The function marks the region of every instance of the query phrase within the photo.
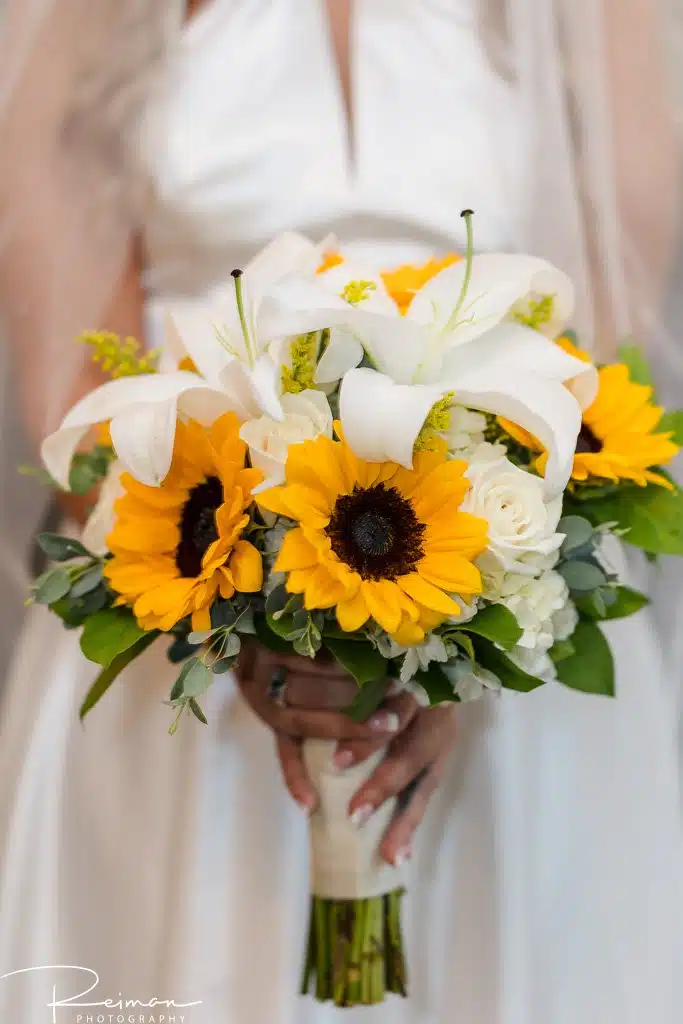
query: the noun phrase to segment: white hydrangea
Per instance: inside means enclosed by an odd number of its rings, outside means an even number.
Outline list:
[[[474,451],[483,443],[487,424],[486,417],[482,414],[457,405],[450,409],[450,426],[445,435],[449,449],[456,457],[469,459]]]
[[[557,677],[555,665],[547,652],[543,650],[531,650],[519,646],[507,654],[510,660],[526,673],[548,682],[554,681]]]
[[[503,605],[514,615],[523,631],[519,646],[536,651],[548,651],[556,640],[553,616],[564,609],[569,601],[568,587],[562,576],[553,570],[547,570],[537,578],[511,573],[485,577],[485,597]]]
[[[388,659],[402,658],[401,670],[399,679],[401,683],[406,683],[410,680],[419,672],[428,668],[431,662],[446,663],[451,655],[450,645],[446,644],[442,638],[434,633],[430,633],[421,644],[408,647],[401,646],[385,634],[381,634],[376,637],[376,645],[382,656]]]
[[[500,691],[501,683],[497,676],[488,670],[479,666],[473,669],[469,662],[460,659],[447,666],[444,670],[453,686],[455,695],[463,702],[477,700],[490,691]]]

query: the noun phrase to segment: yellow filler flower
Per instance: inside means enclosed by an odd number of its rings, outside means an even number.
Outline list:
[[[426,632],[448,617],[461,614],[453,594],[468,598],[481,592],[481,576],[472,560],[487,547],[487,525],[484,520],[458,510],[469,487],[463,461],[448,461],[445,450],[418,452],[412,471],[390,462],[370,463],[357,458],[343,439],[336,441],[323,436],[290,448],[286,468],[286,483],[256,496],[259,506],[299,524],[287,533],[274,568],[287,574],[287,591],[303,595],[307,610],[335,608],[338,624],[346,633],[361,629],[371,618],[398,642],[407,645],[421,643]]]
[[[225,414],[207,429],[194,421],[178,422],[171,470],[160,487],[145,486],[126,473],[121,478],[126,493],[115,503],[116,523],[106,542],[114,557],[106,563],[105,574],[122,603],[131,605],[141,628],[167,631],[189,614],[195,631],[210,628],[210,609],[218,594],[227,599],[237,592],[254,593],[261,589],[263,578],[261,554],[241,535],[251,519],[247,511],[252,502],[252,490],[264,477],[260,471],[245,467],[246,445],[239,438],[240,423],[234,413]]]
[[[680,451],[668,432],[656,433],[664,411],[652,402],[652,387],[632,382],[626,364],[616,363],[598,369],[598,394],[592,405],[583,412],[583,419],[572,470],[572,479],[581,482],[594,479],[629,480],[642,487],[652,482],[670,489],[671,485],[665,476],[652,471],[652,467],[668,463]],[[535,451],[544,452],[536,438],[507,420],[500,419],[501,425],[515,440]],[[588,357],[567,338],[560,338],[557,342],[567,353],[588,362]],[[539,473],[543,471],[546,456],[543,452],[537,463]]]

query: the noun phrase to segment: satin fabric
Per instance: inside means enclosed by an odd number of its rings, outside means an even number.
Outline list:
[[[116,685],[82,729],[77,722],[77,705],[93,674],[71,635],[39,608],[31,613],[11,680],[0,746],[0,974],[40,965],[76,964],[99,971],[102,987],[91,998],[202,1000],[184,1012],[190,1024],[326,1024],[335,1020],[401,1024],[677,1024],[683,992],[683,847],[680,822],[674,703],[648,613],[608,630],[618,658],[618,700],[605,702],[550,685],[529,696],[506,695],[458,709],[460,732],[446,779],[417,837],[406,912],[411,998],[345,1014],[296,996],[307,914],[307,822],[283,789],[270,735],[243,704],[230,678],[217,679],[206,703],[208,728],[187,722],[173,740],[167,736],[170,711],[162,705],[174,677],[161,648],[150,650]],[[490,67],[475,30],[473,5],[465,0],[361,0],[355,5],[352,45],[353,127],[347,125],[321,0],[213,0],[185,32],[169,66],[167,80],[140,129],[140,159],[151,179],[146,243],[151,326],[166,297],[205,294],[277,231],[294,227],[320,237],[332,229],[359,254],[392,263],[463,245],[460,209],[474,207],[479,247],[510,249],[516,244],[515,196],[525,172],[516,95]],[[48,1018],[54,971],[0,980],[0,1019],[36,1024]],[[62,996],[79,989],[62,973],[58,982]],[[69,1024],[80,1011],[61,1009]]]

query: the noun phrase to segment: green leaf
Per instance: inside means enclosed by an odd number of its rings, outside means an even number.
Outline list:
[[[628,367],[630,379],[634,382],[643,385],[653,386],[653,381],[649,366],[642,350],[638,345],[622,345],[618,351],[619,362],[623,363]]]
[[[102,446],[96,446],[91,452],[83,453],[77,453],[73,458],[69,476],[69,490],[78,495],[85,495],[101,480],[106,476],[109,465],[113,458],[114,454],[112,449]]]
[[[38,604],[51,605],[68,594],[71,588],[71,577],[67,568],[60,566],[49,571],[34,582],[32,594],[34,599]]]
[[[683,410],[672,410],[664,413],[656,429],[658,433],[671,433],[673,442],[679,446],[683,446]]]
[[[414,682],[418,683],[426,692],[430,701],[430,706],[437,706],[444,703],[452,703],[458,700],[452,684],[441,667],[433,662],[427,669],[419,672],[414,677]]]
[[[572,643],[575,649],[575,654],[557,663],[557,674],[560,681],[566,686],[582,692],[612,697],[615,693],[614,666],[611,650],[607,641],[596,623],[583,621],[579,623],[572,636]]]
[[[582,510],[594,525],[615,523],[620,530],[626,530],[623,541],[653,554],[683,555],[683,492],[677,488],[672,491],[654,484],[643,487],[624,485],[615,493],[593,501],[583,503]]]
[[[175,681],[170,694],[170,701],[176,701],[182,699],[184,691],[184,684],[187,676],[198,662],[197,658],[192,658],[183,665],[179,674]]]
[[[92,557],[89,551],[78,541],[71,538],[52,533],[40,533],[37,538],[37,542],[44,553],[51,559],[55,561],[65,561],[77,557]]]
[[[255,615],[254,621],[256,636],[259,642],[269,650],[275,653],[286,653],[291,654],[293,651],[292,645],[281,637],[270,628],[267,618],[261,615]]]
[[[159,634],[155,632],[145,634],[135,643],[112,660],[110,664],[100,672],[87,694],[81,706],[79,714],[81,722],[108,690],[120,673],[140,655],[156,639]]]
[[[549,655],[554,663],[556,664],[575,654],[575,649],[570,639],[562,641],[556,641],[550,650]]]
[[[208,722],[201,708],[196,699],[191,698],[189,702],[189,707],[194,716],[203,724],[208,726]]]
[[[389,681],[386,675],[382,677],[373,679],[362,686],[352,703],[343,713],[357,722],[364,722],[374,713],[384,700],[389,686]]]
[[[182,695],[186,697],[195,697],[203,695],[214,680],[211,671],[206,664],[195,659],[189,670],[185,675],[183,681],[183,688]]]
[[[545,684],[545,680],[535,677],[524,671],[513,662],[490,641],[478,638],[475,642],[475,647],[478,663],[498,677],[505,688],[521,692],[530,692]]]
[[[131,611],[126,608],[119,607],[104,610],[88,618],[85,623],[80,643],[83,654],[89,659],[107,668],[118,656],[131,647],[140,639],[149,634],[139,627]],[[158,635],[155,630],[154,635]]]
[[[324,642],[326,647],[335,658],[358,683],[361,687],[377,679],[388,676],[388,662],[370,642],[345,641],[326,638]]]
[[[574,515],[563,516],[557,527],[557,532],[564,535],[564,540],[561,549],[563,555],[585,546],[591,541],[594,531],[591,523],[585,517]]]
[[[82,611],[67,597],[55,602],[50,606],[50,610],[58,616],[67,628],[72,629],[82,626],[88,613]]]
[[[474,634],[492,641],[507,650],[512,649],[518,642],[523,632],[514,615],[504,605],[489,605],[481,610],[468,622],[458,625],[456,620],[455,624],[460,632]]]
[[[97,563],[78,576],[71,588],[69,596],[73,599],[77,599],[90,593],[100,586],[103,581],[103,564]]]
[[[628,617],[636,613],[644,607],[649,604],[649,599],[641,593],[628,587],[618,586],[609,591],[614,595],[614,600],[609,604],[604,603],[601,608],[594,600],[594,595],[577,599],[576,605],[582,617],[595,621],[618,619]]]
[[[592,591],[606,583],[607,579],[603,570],[594,563],[580,560],[571,560],[557,566],[557,571],[565,580],[572,593],[586,593]]]

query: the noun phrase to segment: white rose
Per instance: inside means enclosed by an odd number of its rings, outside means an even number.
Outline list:
[[[564,536],[555,532],[563,509],[561,495],[549,502],[545,498],[543,480],[517,467],[504,456],[492,457],[487,445],[486,450],[471,462],[466,474],[471,483],[471,487],[462,505],[462,510],[487,520],[489,539],[488,550],[499,562],[505,571],[533,575],[538,571],[537,559],[558,551]]]
[[[249,447],[252,466],[263,471],[265,475],[264,481],[253,490],[255,494],[285,481],[285,466],[290,446],[314,439],[322,434],[332,437],[332,415],[327,397],[318,390],[306,390],[296,394],[286,394],[282,396],[281,403],[285,415],[281,422],[265,416],[247,421],[240,430],[240,436]]]
[[[108,551],[106,539],[113,529],[115,521],[114,504],[125,492],[121,480],[121,475],[124,470],[123,464],[117,460],[110,464],[107,475],[102,483],[98,500],[83,529],[81,540],[85,547],[95,555],[105,555]]]

